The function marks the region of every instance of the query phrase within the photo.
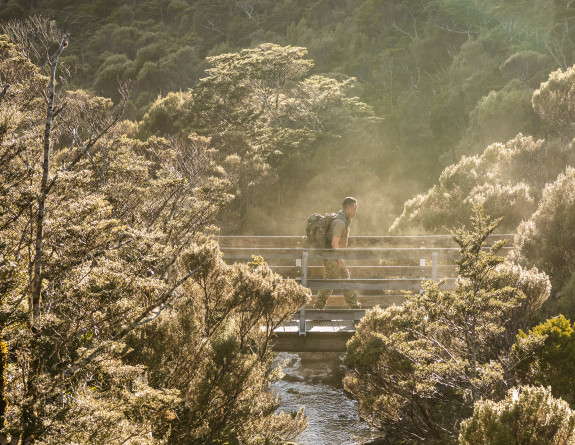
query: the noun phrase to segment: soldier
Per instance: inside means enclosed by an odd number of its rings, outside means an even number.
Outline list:
[[[346,197],[343,202],[343,208],[332,221],[327,239],[331,239],[331,248],[336,249],[346,248],[348,243],[349,233],[352,220],[356,213],[358,205],[356,199],[352,197]],[[323,261],[324,267],[324,279],[350,278],[350,274],[342,257],[338,259],[326,259]],[[314,304],[314,309],[323,309],[327,301],[333,290],[320,290]],[[346,304],[351,308],[360,308],[357,299],[357,292],[350,290],[345,290],[343,293]]]

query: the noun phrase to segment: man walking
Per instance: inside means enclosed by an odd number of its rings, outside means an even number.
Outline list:
[[[347,247],[351,223],[357,211],[358,204],[356,199],[352,197],[346,197],[343,202],[343,208],[332,221],[328,235],[328,239],[331,239],[331,249],[341,249]],[[350,279],[350,274],[342,257],[338,259],[326,259],[323,261],[324,267],[324,279],[337,279],[339,278]],[[320,290],[314,304],[314,309],[323,309],[327,301],[333,290]],[[346,304],[351,308],[360,308],[357,299],[357,292],[350,290],[345,290],[343,293]]]

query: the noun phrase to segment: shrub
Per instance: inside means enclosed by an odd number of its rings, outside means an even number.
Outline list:
[[[575,86],[575,67],[570,67],[564,71],[560,69],[550,74],[548,81],[541,84],[540,88],[533,93],[532,100],[533,107],[536,113],[567,139],[572,139],[575,134],[575,108],[574,104]]]
[[[527,266],[534,265],[548,274],[555,293],[559,298],[559,292],[568,282],[575,271],[575,169],[568,167],[564,173],[560,174],[556,181],[546,186],[541,200],[536,211],[529,220],[522,222],[518,228],[513,256],[520,263]]]
[[[518,341],[513,348],[515,353],[521,360],[518,367],[518,378],[522,384],[537,384],[551,387],[554,396],[563,398],[572,405],[575,401],[575,329],[568,319],[561,315],[560,316],[549,319],[535,327],[527,333],[521,331],[518,337]]]
[[[473,416],[462,423],[460,431],[459,444],[464,445],[509,445],[513,444],[530,445],[566,445],[575,443],[575,415],[566,402],[553,397],[549,388],[528,386],[509,389],[507,398],[498,403],[490,400],[482,400],[475,403]]]
[[[555,179],[567,163],[571,146],[567,150],[563,145],[534,139],[520,134],[505,144],[497,143],[491,145],[480,155],[464,157],[456,164],[446,167],[441,174],[437,183],[425,193],[416,196],[405,203],[403,212],[390,227],[390,231],[397,233],[417,228],[430,232],[444,231],[445,227],[464,223],[471,217],[473,205],[481,205],[493,216],[502,218],[499,230],[514,231],[519,223],[530,216],[535,210],[545,184]]]
[[[378,308],[368,312],[348,345],[346,364],[350,370],[344,381],[345,388],[359,400],[359,413],[373,425],[398,439],[433,442],[445,444],[456,440],[460,422],[471,414],[474,401],[484,398],[503,398],[505,388],[510,385],[507,374],[511,345],[519,328],[528,326],[535,312],[549,294],[548,278],[534,270],[528,271],[519,266],[509,264],[495,254],[501,243],[485,250],[484,244],[487,237],[496,227],[496,222],[490,222],[477,207],[473,218],[474,232],[461,230],[453,234],[460,247],[461,258],[458,262],[458,283],[455,292],[443,292],[438,284],[427,282],[423,294],[409,295],[401,307],[393,306],[385,310]]]

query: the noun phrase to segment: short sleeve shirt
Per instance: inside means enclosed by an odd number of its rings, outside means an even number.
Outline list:
[[[339,248],[343,248],[347,247],[349,234],[349,227],[344,220],[338,217],[333,220],[331,227],[332,237],[336,236],[340,237],[339,244]]]

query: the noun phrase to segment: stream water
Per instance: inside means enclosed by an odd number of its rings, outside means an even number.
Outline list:
[[[297,445],[321,445],[325,444],[342,445],[364,444],[377,436],[365,422],[361,421],[356,410],[356,403],[346,395],[343,389],[342,380],[345,375],[345,368],[342,355],[335,353],[279,353],[278,359],[286,362],[283,379],[274,383],[273,390],[280,396],[280,409],[286,412],[297,411],[301,406],[305,406],[305,413],[308,418],[309,424],[307,429],[296,438]]]

